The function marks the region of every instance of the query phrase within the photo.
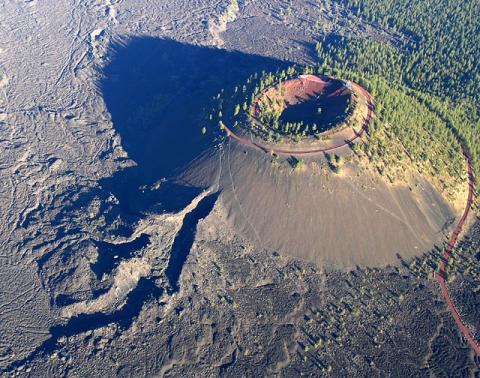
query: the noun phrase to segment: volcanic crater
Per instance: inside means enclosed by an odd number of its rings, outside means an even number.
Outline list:
[[[255,125],[224,125],[228,136],[223,143],[207,151],[192,163],[181,176],[181,180],[190,185],[217,188],[222,191],[218,207],[226,212],[232,228],[242,233],[261,248],[313,262],[321,266],[352,268],[356,266],[382,266],[399,262],[399,256],[406,258],[422,254],[441,242],[456,215],[452,207],[427,179],[414,173],[407,184],[391,184],[372,169],[354,153],[355,144],[368,142],[368,136],[365,132],[374,116],[373,99],[366,89],[359,84],[328,77],[302,75],[297,78],[283,83],[283,88],[278,85],[269,87],[255,98],[247,116],[255,119]],[[303,126],[318,122],[317,126],[331,125],[310,135],[305,132],[275,139],[267,136],[281,127],[261,119],[261,101],[269,105],[279,117],[298,117]],[[320,116],[315,114],[315,107],[323,108]],[[301,118],[303,106],[307,118]]]
[[[258,121],[262,108],[269,106],[277,106],[278,121],[279,125],[294,124],[301,124],[306,131],[305,135],[309,137],[320,134],[328,130],[332,131],[339,125],[343,124],[353,109],[355,100],[355,93],[352,89],[351,83],[328,76],[301,75],[297,78],[291,79],[283,83],[272,86],[257,96],[254,106],[253,117]]]

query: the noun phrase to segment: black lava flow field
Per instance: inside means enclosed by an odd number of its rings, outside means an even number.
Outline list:
[[[166,275],[170,283],[171,287],[170,292],[173,293],[179,290],[178,280],[179,280],[184,264],[192,247],[198,222],[207,216],[212,210],[219,195],[219,193],[213,193],[201,200],[197,207],[185,216],[182,228],[179,231],[172,246],[171,255],[166,271]]]
[[[73,336],[88,331],[104,327],[112,323],[116,323],[123,329],[128,329],[140,312],[144,303],[148,300],[162,297],[163,289],[158,287],[154,281],[155,277],[147,278],[142,277],[139,281],[136,288],[128,295],[125,304],[119,309],[110,313],[97,312],[90,314],[81,314],[71,318],[65,324],[53,326],[49,330],[51,336],[48,338],[31,353],[24,358],[16,361],[6,368],[7,371],[18,367],[32,360],[38,355],[51,353],[58,347],[57,343],[60,338]]]

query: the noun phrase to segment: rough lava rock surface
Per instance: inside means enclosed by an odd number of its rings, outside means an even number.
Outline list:
[[[349,27],[356,16],[339,6],[327,8],[304,1],[215,1],[81,0],[10,1],[0,2],[0,218],[0,371],[7,376],[111,376],[162,375],[238,376],[319,374],[358,375],[390,375],[401,370],[407,374],[478,374],[478,362],[460,338],[434,283],[415,278],[403,265],[339,271],[286,257],[238,234],[232,227],[215,185],[208,190],[183,186],[171,178],[212,142],[222,148],[210,133],[202,140],[200,122],[212,96],[255,71],[283,66],[289,61],[310,62],[316,35],[336,33],[393,42],[397,34],[366,23],[355,31]],[[444,355],[456,357],[447,365]]]

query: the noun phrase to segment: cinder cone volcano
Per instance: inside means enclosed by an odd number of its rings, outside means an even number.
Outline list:
[[[380,266],[398,262],[398,255],[407,258],[429,251],[436,243],[441,243],[444,233],[455,218],[453,209],[427,180],[418,175],[411,178],[408,184],[392,185],[371,170],[362,167],[352,151],[353,143],[362,143],[362,132],[372,115],[369,94],[356,84],[337,81],[314,80],[300,76],[299,80],[284,83],[283,95],[288,107],[314,100],[318,104],[336,103],[321,97],[356,96],[357,107],[351,116],[358,120],[346,126],[341,121],[335,124],[335,132],[327,139],[307,137],[297,143],[282,141],[279,145],[256,137],[239,128],[228,129],[228,137],[218,148],[208,151],[191,164],[181,177],[191,185],[217,187],[221,190],[220,205],[226,212],[232,227],[262,248],[279,251],[283,254],[330,266],[353,267],[357,265]],[[344,162],[340,167],[330,160],[333,154]],[[276,95],[269,88],[262,96]]]

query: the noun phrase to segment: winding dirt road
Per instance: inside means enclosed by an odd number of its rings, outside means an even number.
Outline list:
[[[451,297],[445,282],[445,269],[453,255],[453,250],[458,241],[458,237],[462,230],[472,206],[474,197],[474,177],[471,157],[465,144],[458,136],[457,139],[460,144],[467,163],[468,181],[469,189],[467,201],[462,216],[459,220],[454,230],[444,251],[443,257],[443,261],[438,272],[436,272],[435,276],[440,285],[441,291],[446,303],[460,330],[478,356],[480,354],[480,347],[471,334],[470,330],[466,327]],[[275,153],[281,155],[308,155],[331,151],[348,145],[357,139],[361,137],[368,127],[371,120],[373,107],[373,100],[371,95],[365,88],[356,83],[360,87],[368,102],[368,111],[367,116],[359,132],[356,132],[354,137],[348,139],[337,145],[328,147],[306,150],[299,150],[284,148],[277,148],[270,146],[260,144],[244,138],[234,133],[228,126],[223,125],[228,135],[242,144],[269,153]]]
[[[458,241],[458,237],[462,230],[465,222],[468,216],[472,206],[474,197],[474,177],[471,157],[465,144],[460,139],[459,141],[465,158],[467,163],[468,181],[469,188],[467,201],[462,216],[459,220],[454,230],[444,251],[442,264],[435,276],[440,285],[441,291],[445,299],[447,305],[454,318],[457,325],[465,338],[477,354],[480,355],[480,347],[472,335],[469,329],[465,325],[450,295],[445,281],[446,273],[445,271],[449,261],[453,256],[453,250]]]

